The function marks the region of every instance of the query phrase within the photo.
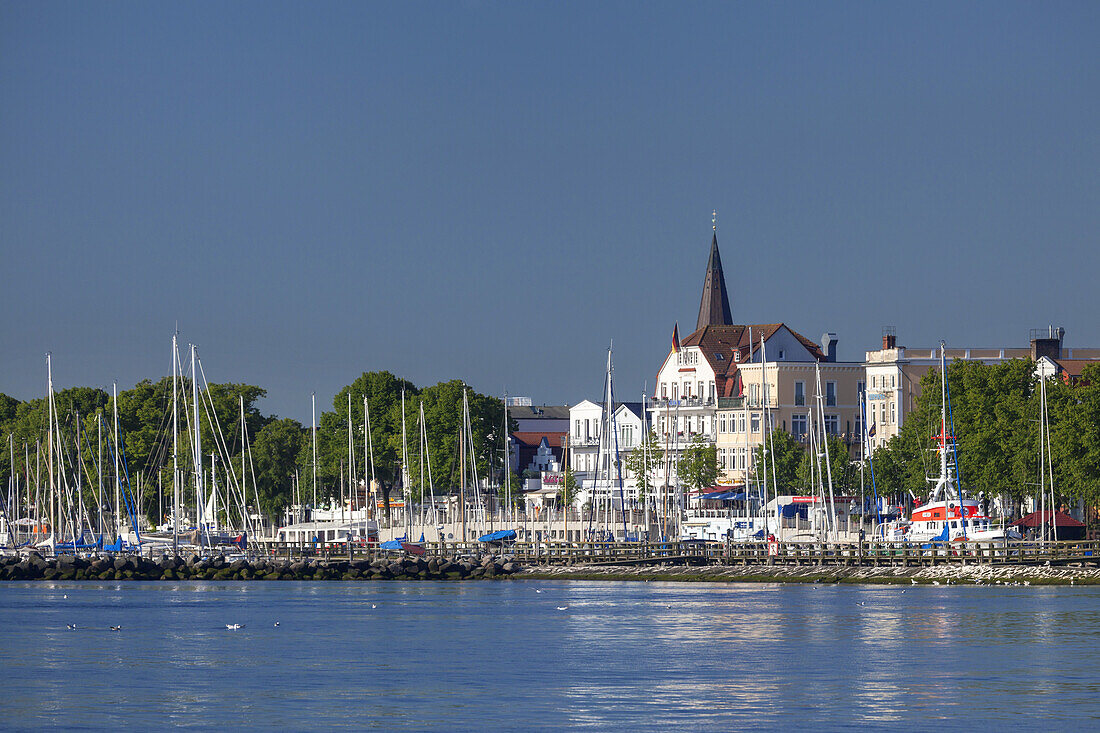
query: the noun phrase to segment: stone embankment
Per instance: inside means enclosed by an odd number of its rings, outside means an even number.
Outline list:
[[[1055,566],[1045,565],[943,565],[928,567],[865,567],[776,565],[732,566],[715,565],[703,566],[671,565],[641,566],[574,565],[568,566],[530,566],[515,575],[517,579],[549,579],[703,582],[820,583],[912,584],[1023,585],[1070,585],[1100,584],[1100,568],[1083,564]]]
[[[522,567],[505,556],[484,555],[476,559],[403,557],[377,559],[335,560],[304,559],[300,560],[230,559],[220,556],[166,556],[160,559],[104,555],[88,558],[65,555],[48,558],[32,552],[29,556],[0,558],[0,580],[325,580],[455,580],[500,578],[513,575]]]

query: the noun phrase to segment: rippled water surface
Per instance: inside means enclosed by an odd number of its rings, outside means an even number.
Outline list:
[[[1100,588],[1041,588],[710,584],[556,581],[503,581],[455,583],[225,582],[166,583],[0,583],[0,729],[158,727],[305,729],[341,727],[428,730],[591,728],[613,730],[784,728],[844,729],[1018,726],[1026,721],[1100,727]]]

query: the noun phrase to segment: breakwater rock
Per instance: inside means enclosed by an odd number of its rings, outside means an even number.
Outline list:
[[[1091,564],[1078,563],[1067,565],[942,565],[930,567],[859,567],[794,565],[706,566],[669,565],[628,566],[584,565],[527,567],[517,574],[516,578],[545,579],[701,582],[817,583],[967,585],[1100,585],[1100,569]]]
[[[221,556],[165,556],[153,559],[136,556],[101,555],[89,557],[60,556],[50,558],[32,552],[27,555],[0,558],[0,580],[320,580],[370,581],[375,580],[464,580],[501,578],[511,576],[523,568],[507,556],[485,555],[475,558],[411,557],[389,557],[372,559],[302,559],[292,560],[228,558]]]

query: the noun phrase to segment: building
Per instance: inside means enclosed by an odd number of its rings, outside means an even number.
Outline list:
[[[516,421],[516,430],[511,433],[511,464],[513,472],[522,473],[528,469],[539,450],[544,439],[557,462],[562,462],[564,455],[564,442],[569,430],[569,406],[549,405],[531,405],[529,398],[513,398],[508,398],[508,407],[509,419]]]
[[[743,481],[747,451],[760,442],[760,423],[766,413],[776,426],[800,425],[798,398],[805,401],[812,378],[814,364],[821,363],[828,375],[823,382],[835,383],[834,399],[843,399],[827,417],[834,417],[839,432],[850,432],[852,419],[858,408],[856,389],[862,370],[861,364],[836,364],[836,334],[827,334],[820,345],[782,323],[739,325],[733,323],[729,297],[726,290],[715,228],[708,261],[696,329],[681,341],[677,326],[673,330],[672,345],[657,374],[653,399],[650,405],[651,423],[664,450],[673,459],[665,464],[674,466],[681,453],[697,436],[719,448],[720,484]],[[674,467],[658,478],[658,483],[675,483]],[[764,410],[764,373],[768,379],[768,409]],[[748,446],[738,430],[744,422],[749,435]],[[801,398],[796,397],[796,383],[801,385]]]
[[[716,444],[722,484],[743,484],[754,451],[762,444],[765,432],[777,428],[787,432],[807,445],[811,428],[839,438],[847,446],[850,456],[857,454],[862,424],[860,420],[860,395],[863,391],[864,370],[861,363],[820,360],[784,361],[762,360],[762,354],[754,354],[751,361],[741,364],[739,371],[745,390],[739,397],[720,398],[717,413],[717,431]],[[818,405],[818,374],[820,374],[820,409]]]
[[[867,422],[875,428],[870,440],[870,451],[874,450],[899,433],[907,415],[914,410],[921,392],[920,379],[931,370],[940,368],[941,347],[910,348],[897,345],[896,334],[892,327],[883,330],[882,349],[867,352],[864,364],[867,395]],[[1045,360],[1064,381],[1071,382],[1079,377],[1085,365],[1100,360],[1100,349],[1090,348],[1069,349],[1063,346],[1065,330],[1051,326],[1044,329],[1033,329],[1030,334],[1030,348],[946,348],[943,355],[947,361],[966,360],[995,364],[1011,359]]]
[[[572,430],[568,438],[570,468],[579,487],[578,505],[584,505],[596,491],[617,490],[618,471],[615,462],[619,460],[627,499],[637,499],[637,478],[626,469],[625,458],[644,441],[642,403],[635,402],[615,403],[612,421],[608,419],[607,404],[585,400],[570,408],[570,420]],[[612,426],[615,430],[614,434],[608,429]]]

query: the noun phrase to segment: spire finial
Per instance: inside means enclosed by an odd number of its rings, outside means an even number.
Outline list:
[[[717,219],[717,214],[716,210],[712,210],[712,228],[716,233],[717,225],[716,226]]]

